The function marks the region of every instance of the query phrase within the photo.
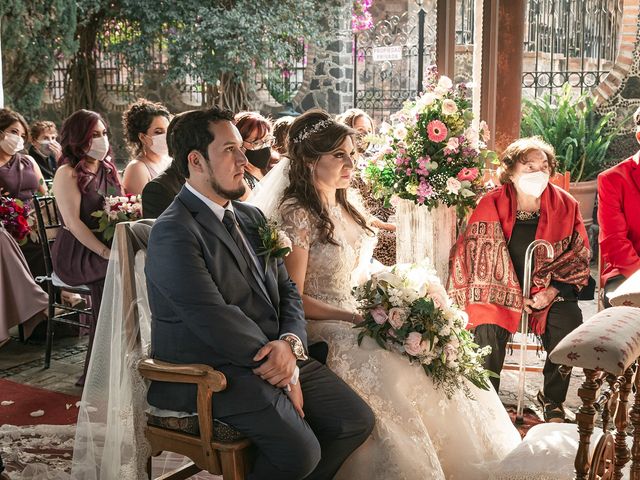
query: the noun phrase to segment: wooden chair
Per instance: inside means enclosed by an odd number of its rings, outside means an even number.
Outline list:
[[[46,290],[49,295],[46,341],[46,347],[44,365],[45,370],[50,367],[53,339],[55,332],[55,323],[61,323],[81,327],[90,327],[79,321],[79,315],[87,315],[91,322],[95,321],[91,308],[77,308],[64,304],[61,300],[61,290],[90,297],[90,290],[86,285],[70,286],[61,281],[53,269],[50,247],[55,240],[58,231],[62,226],[61,218],[57,208],[55,197],[51,196],[33,196],[33,203],[38,225],[38,236],[43,252],[46,277],[36,277],[36,282],[46,285]]]
[[[572,478],[579,480],[640,479],[640,377],[637,373],[640,354],[640,309],[632,307],[613,307],[596,314],[562,340],[549,356],[555,364],[584,369],[585,380],[577,391],[582,403],[576,415],[577,428],[570,424],[541,424],[532,428],[519,446],[503,459],[495,478],[499,480],[543,473],[548,480],[565,480],[568,472],[574,471]],[[594,427],[597,414],[602,419],[602,429]],[[627,432],[630,423],[633,427],[632,438]],[[631,459],[630,478],[626,474]],[[554,467],[550,472],[549,464]]]
[[[160,418],[148,414],[145,435],[151,446],[152,455],[156,456],[165,451],[173,452],[188,457],[191,462],[175,471],[158,478],[176,480],[185,479],[203,470],[216,475],[222,475],[224,480],[243,480],[251,466],[251,442],[229,426],[212,418],[212,405],[214,394],[222,391],[228,386],[224,374],[207,365],[193,364],[172,364],[151,359],[142,359],[137,366],[144,379],[155,381],[196,384],[197,388],[197,416]],[[135,272],[135,259],[138,252],[145,251],[152,220],[141,220],[137,222],[125,222],[117,225],[115,235],[118,241],[123,283],[122,288],[126,331],[138,332],[138,297]],[[130,334],[132,345],[140,341],[139,335]],[[149,458],[147,469],[151,477],[151,458]]]

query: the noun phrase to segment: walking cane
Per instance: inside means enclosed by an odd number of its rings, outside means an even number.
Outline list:
[[[517,403],[516,424],[523,424],[523,408],[526,370],[525,369],[525,359],[527,348],[528,327],[529,315],[523,307],[520,330],[523,338],[520,348],[519,374]],[[529,298],[531,289],[532,265],[532,259],[534,252],[538,247],[543,246],[546,248],[547,258],[553,259],[554,251],[552,246],[547,240],[537,239],[530,243],[526,250],[525,257],[524,283],[523,288],[523,299]]]

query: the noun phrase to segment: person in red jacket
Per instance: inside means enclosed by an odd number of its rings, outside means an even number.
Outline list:
[[[637,214],[640,210],[640,150],[634,155],[602,173],[598,177],[598,193],[599,197],[598,220],[600,226],[599,237],[601,260],[600,287],[605,289],[605,308],[610,306],[607,294],[613,291],[627,278],[640,269],[640,218]],[[636,138],[640,144],[640,107],[634,114],[634,120],[636,124]]]

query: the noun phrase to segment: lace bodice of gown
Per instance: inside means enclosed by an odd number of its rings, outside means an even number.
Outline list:
[[[292,199],[284,202],[279,212],[277,220],[294,245],[307,250],[309,254],[304,285],[304,294],[341,308],[352,310],[355,308],[355,302],[351,294],[351,289],[359,280],[360,267],[367,263],[367,257],[370,259],[375,239],[364,230],[338,205],[329,208],[328,212],[335,228],[333,235],[338,245],[322,241],[315,216]]]

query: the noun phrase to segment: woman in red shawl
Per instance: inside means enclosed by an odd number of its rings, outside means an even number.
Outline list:
[[[551,352],[561,339],[582,323],[582,315],[577,303],[577,292],[588,283],[590,252],[586,232],[576,200],[564,190],[549,183],[549,177],[555,173],[556,161],[553,148],[537,136],[516,140],[503,152],[501,186],[484,195],[473,213],[466,229],[455,245],[450,261],[449,292],[455,302],[465,309],[469,316],[469,326],[475,329],[476,342],[481,346],[491,345],[493,351],[485,360],[485,368],[500,374],[509,337],[517,331],[523,308],[530,313],[530,330],[540,337],[547,352]],[[565,417],[563,406],[569,384],[569,376],[560,376],[557,366],[547,359],[544,368],[544,387],[537,397],[544,407],[545,421],[563,422]],[[526,248],[535,239],[545,239],[554,247],[554,259],[549,261],[541,248],[534,253],[531,298],[523,298],[522,291]],[[491,380],[497,392],[499,388],[499,377]]]

